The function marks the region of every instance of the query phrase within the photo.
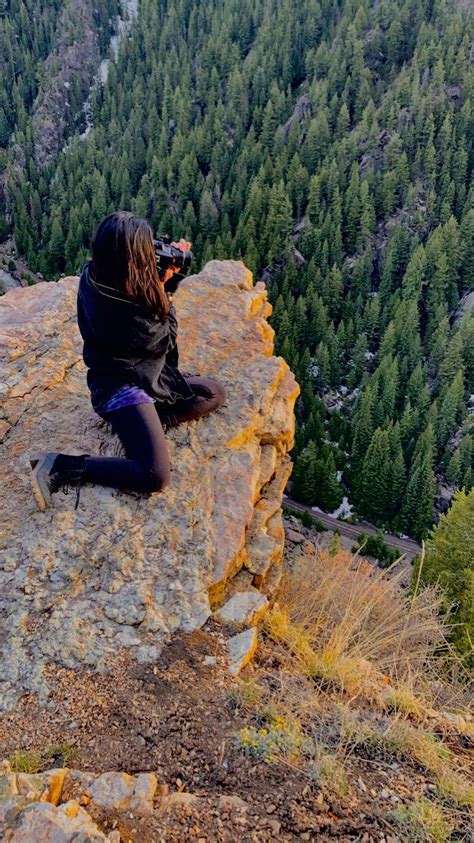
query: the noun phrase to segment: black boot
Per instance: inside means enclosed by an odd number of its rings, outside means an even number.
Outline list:
[[[79,503],[80,490],[85,472],[85,460],[89,455],[72,456],[53,452],[42,452],[30,457],[30,463],[33,470],[32,477],[33,490],[40,510],[44,511],[51,503],[51,495],[62,488],[67,495],[70,487],[76,487],[76,499],[75,510]]]

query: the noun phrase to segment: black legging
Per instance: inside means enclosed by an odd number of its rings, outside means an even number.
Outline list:
[[[195,393],[193,398],[179,401],[173,405],[153,404],[141,404],[120,408],[104,416],[112,425],[113,432],[119,437],[125,452],[125,458],[99,457],[92,456],[86,458],[83,482],[142,492],[157,492],[162,490],[170,483],[170,467],[168,450],[163,426],[172,427],[182,422],[200,418],[219,408],[226,399],[226,391],[222,384],[212,379],[192,377],[186,378]]]

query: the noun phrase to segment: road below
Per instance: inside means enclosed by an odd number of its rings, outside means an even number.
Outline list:
[[[342,535],[353,539],[357,543],[358,536],[363,532],[368,535],[377,535],[382,532],[367,522],[361,521],[356,524],[351,524],[337,519],[332,516],[322,512],[315,511],[310,507],[295,501],[285,495],[283,499],[283,505],[286,509],[298,512],[307,512],[316,520],[320,521],[328,530],[337,531]],[[389,547],[397,548],[409,561],[421,553],[421,546],[414,540],[407,538],[400,538],[388,533],[383,533],[384,540]]]

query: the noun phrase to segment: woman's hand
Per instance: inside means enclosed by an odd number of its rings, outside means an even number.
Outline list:
[[[170,244],[181,251],[188,251],[191,249],[192,243],[182,238],[178,241],[174,241]],[[179,271],[179,267],[169,267],[163,274],[160,279],[163,284],[166,284],[167,281],[171,279],[175,272]]]
[[[191,249],[192,243],[182,238],[178,241],[174,241],[170,244],[182,251],[190,251]]]

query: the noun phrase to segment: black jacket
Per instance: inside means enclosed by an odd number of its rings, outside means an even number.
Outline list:
[[[90,263],[86,263],[80,277],[77,305],[78,324],[84,342],[83,351],[84,362],[88,368],[87,380],[94,409],[100,409],[118,388],[126,384],[137,385],[157,401],[172,404],[178,399],[192,397],[193,392],[178,369],[177,326],[176,312],[172,304],[165,322],[145,308],[131,301],[125,294],[98,284],[92,280],[89,270]]]

